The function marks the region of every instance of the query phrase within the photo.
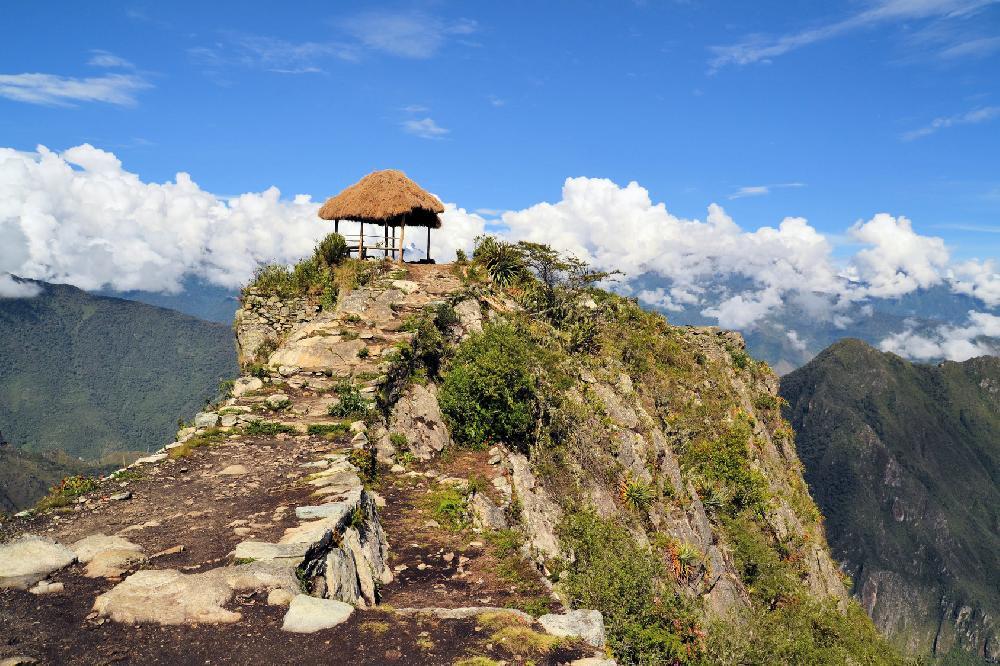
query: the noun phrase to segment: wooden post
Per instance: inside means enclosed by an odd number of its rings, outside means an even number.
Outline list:
[[[362,220],[360,223],[360,229],[358,249],[358,259],[364,259],[364,249],[363,244],[364,228],[364,224]]]
[[[430,248],[431,228],[429,224],[427,227],[427,235],[426,254],[426,258],[429,263],[430,257]]]
[[[405,216],[401,221],[400,227],[399,250],[399,257],[398,257],[400,264],[405,263],[404,252],[405,223]]]
[[[387,222],[384,227],[384,244],[385,258],[389,257],[390,250],[389,245],[389,240],[388,236],[389,232],[389,226]]]
[[[339,233],[339,219],[338,219],[336,220],[335,221],[335,233]]]

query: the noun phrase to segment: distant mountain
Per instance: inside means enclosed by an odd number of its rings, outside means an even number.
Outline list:
[[[183,282],[181,291],[177,293],[166,293],[136,290],[119,292],[108,289],[92,292],[95,295],[105,296],[136,301],[181,312],[203,320],[231,324],[238,305],[239,289],[229,289],[190,277]]]
[[[879,628],[910,653],[939,656],[965,654],[1000,660],[1000,357],[987,357],[923,366],[874,349],[859,340],[844,340],[823,351],[811,362],[781,379],[781,395],[789,402],[786,413],[796,432],[797,449],[813,496],[826,517],[829,543],[854,579],[854,591]]]
[[[34,298],[0,299],[0,429],[9,441],[35,452],[58,450],[91,460],[113,451],[142,451],[163,445],[176,429],[178,419],[189,419],[217,390],[219,380],[237,375],[231,327],[200,320],[177,312],[122,299],[94,296],[71,286],[40,283],[44,291]]]

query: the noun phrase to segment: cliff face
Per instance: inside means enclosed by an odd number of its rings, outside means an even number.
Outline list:
[[[1000,516],[1000,359],[987,357],[936,366],[915,365],[850,339],[832,346],[806,366],[782,379],[782,387],[810,486],[828,521],[828,534],[834,550],[854,579],[854,591],[879,628],[910,654],[944,656],[955,650],[995,662],[1000,656],[996,618],[1000,603],[997,581],[1000,571]]]

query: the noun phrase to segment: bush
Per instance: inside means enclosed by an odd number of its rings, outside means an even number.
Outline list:
[[[244,429],[244,433],[248,435],[267,435],[272,436],[281,433],[286,433],[293,434],[297,432],[295,428],[285,424],[260,420],[254,420],[247,423]]]
[[[660,559],[649,550],[638,546],[624,527],[609,520],[602,519],[590,510],[567,515],[559,527],[560,539],[575,557],[561,576],[574,608],[595,608],[604,614],[609,646],[620,663],[637,664],[670,664],[687,661],[697,654],[700,635],[692,608],[666,584],[665,570]]]
[[[522,252],[517,246],[497,239],[491,236],[483,236],[476,239],[476,244],[473,256],[474,261],[484,267],[491,280],[500,287],[508,287],[527,275],[527,269]]]
[[[714,664],[851,664],[892,665],[909,663],[896,653],[879,634],[858,604],[852,600],[845,612],[839,611],[833,601],[823,602],[809,600],[764,613],[753,607],[744,609],[710,627],[704,662]]]
[[[339,396],[339,401],[331,405],[327,411],[330,416],[341,418],[356,417],[364,416],[371,409],[371,404],[369,400],[365,398],[356,386],[349,382],[342,382],[335,389]]]
[[[451,427],[452,434],[456,441],[467,446],[482,447],[486,441],[495,440],[525,450],[535,422],[536,392],[532,369],[536,353],[533,345],[513,326],[506,324],[495,324],[487,327],[482,333],[471,336],[460,345],[446,375],[439,396],[440,406]]]
[[[335,437],[346,433],[350,430],[350,426],[345,423],[336,423],[334,424],[310,424],[307,428],[307,434],[312,435],[317,435]]]
[[[327,267],[333,267],[340,264],[349,257],[349,249],[343,236],[337,233],[331,233],[324,238],[316,247],[314,251],[314,259],[321,263]]]

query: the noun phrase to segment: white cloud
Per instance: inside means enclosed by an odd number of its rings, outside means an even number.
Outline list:
[[[104,68],[135,69],[135,65],[128,60],[104,50],[94,50],[92,56],[88,61],[88,65]]]
[[[892,297],[908,293],[916,289],[930,287],[940,283],[949,261],[949,253],[942,239],[920,235],[913,231],[911,221],[904,217],[893,217],[885,213],[879,213],[866,223],[858,222],[849,229],[848,234],[854,240],[870,246],[857,252],[851,260],[850,276],[867,284],[866,294],[879,297]]]
[[[1000,117],[1000,106],[991,106],[989,107],[982,107],[965,113],[947,117],[940,117],[935,119],[928,125],[908,132],[902,135],[903,141],[909,141],[928,136],[940,130],[956,126],[982,123]]]
[[[142,77],[137,75],[112,74],[96,77],[78,78],[39,73],[23,73],[21,74],[0,74],[0,96],[17,101],[50,106],[71,106],[76,102],[99,102],[127,106],[136,104],[136,93],[153,86]]]
[[[27,278],[71,284],[84,289],[179,291],[185,277],[192,275],[231,289],[246,282],[261,262],[292,263],[309,254],[317,241],[333,229],[333,223],[317,218],[318,204],[305,194],[284,201],[276,188],[223,199],[200,188],[187,173],[178,173],[173,182],[148,183],[124,169],[114,154],[84,144],[57,154],[41,146],[33,154],[0,147],[0,270]],[[471,252],[473,238],[484,231],[484,219],[448,203],[443,217],[446,231],[432,231],[432,256],[441,261],[452,261],[457,247]],[[426,238],[411,230],[407,240],[422,252]],[[357,233],[357,225],[342,221],[341,232]]]
[[[995,339],[1000,338],[1000,317],[989,313],[969,311],[967,324],[963,326],[943,325],[928,333],[919,333],[910,328],[900,333],[890,335],[881,341],[879,349],[920,361],[943,359],[961,361],[978,356],[1000,354],[1000,347]]]
[[[799,337],[797,331],[790,329],[786,331],[786,335],[793,349],[800,352],[805,352],[807,349],[807,343]]]
[[[864,298],[895,295],[949,281],[952,288],[993,306],[1000,305],[1000,276],[993,261],[951,264],[942,240],[917,234],[907,219],[880,214],[851,228],[850,236],[864,247],[843,263],[834,259],[832,244],[803,218],[792,218],[752,231],[740,228],[719,205],[710,205],[704,220],[677,218],[636,183],[620,186],[607,179],[569,178],[558,201],[502,213],[499,221],[446,203],[442,230],[432,232],[432,256],[439,261],[452,261],[456,249],[471,251],[474,237],[499,224],[505,237],[552,244],[604,270],[622,269],[628,278],[617,287],[665,310],[694,309],[728,327],[748,329],[791,301],[813,319],[848,325],[852,317],[865,316]],[[276,188],[224,198],[201,189],[185,172],[172,181],[150,184],[125,169],[114,154],[84,144],[57,154],[43,147],[32,153],[0,148],[0,271],[28,278],[73,284],[85,289],[177,291],[187,275],[234,288],[245,282],[261,262],[291,263],[310,253],[316,241],[333,228],[317,218],[318,203],[303,195],[283,200]],[[422,256],[426,240],[420,231],[407,233],[411,257]],[[351,234],[357,227],[342,222],[342,230]],[[626,280],[642,277],[646,287]]]
[[[843,19],[779,36],[753,35],[738,43],[709,48],[713,55],[709,64],[713,70],[729,65],[738,66],[770,61],[777,57],[810,45],[874,26],[888,23],[921,20],[937,20],[942,21],[968,18],[997,0],[875,0],[867,3],[867,8]]]
[[[467,19],[447,20],[418,11],[395,12],[387,11],[373,11],[356,15],[341,22],[344,28],[367,48],[400,57],[422,59],[434,56],[451,36],[473,34],[477,29],[477,22]]]
[[[430,116],[422,119],[412,119],[401,122],[404,132],[426,139],[441,139],[451,131],[442,127],[440,127]]]
[[[334,42],[294,42],[272,37],[240,32],[226,32],[222,41],[210,46],[201,46],[188,49],[188,56],[205,68],[207,75],[216,76],[224,69],[234,66],[248,67],[281,74],[323,73],[322,63],[331,58],[344,61],[356,61],[359,57],[357,49],[350,45]]]
[[[975,260],[970,260],[953,266],[949,274],[953,281],[953,288],[956,292],[966,294],[976,298],[991,307],[1000,307],[1000,268],[994,260],[987,260],[982,262]]]
[[[5,298],[31,298],[37,295],[41,292],[41,288],[37,285],[29,282],[20,282],[13,279],[11,275],[4,273],[0,273],[0,299]]]
[[[761,196],[770,194],[773,189],[790,188],[797,188],[804,187],[804,183],[793,182],[788,183],[783,183],[767,185],[751,186],[740,187],[737,191],[728,196],[729,199],[735,199],[747,197]]]

